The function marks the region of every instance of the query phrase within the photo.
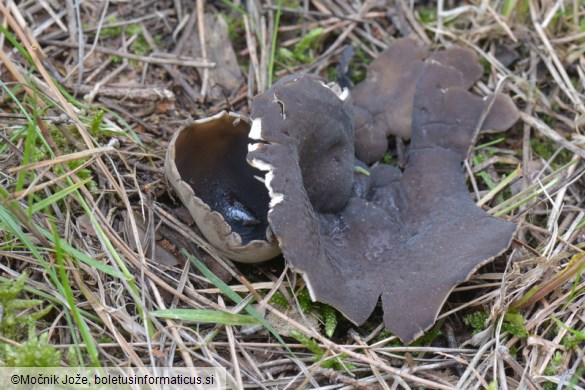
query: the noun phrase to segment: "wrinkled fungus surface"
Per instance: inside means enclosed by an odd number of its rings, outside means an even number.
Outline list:
[[[266,172],[265,182],[271,197],[268,220],[287,262],[304,276],[313,299],[332,305],[357,325],[367,320],[381,296],[386,327],[405,342],[410,342],[433,324],[442,305],[455,285],[465,280],[479,267],[506,249],[516,228],[515,224],[490,216],[475,205],[466,186],[461,164],[479,127],[488,125],[505,130],[517,120],[517,113],[510,99],[502,95],[483,99],[467,91],[471,80],[461,71],[432,58],[422,61],[428,55],[422,50],[411,55],[417,62],[417,76],[411,79],[415,86],[411,102],[412,128],[408,165],[404,172],[388,165],[379,165],[371,169],[369,176],[354,172],[356,166],[368,169],[366,165],[354,159],[354,128],[353,105],[347,91],[331,88],[313,77],[297,75],[282,80],[254,100],[251,143],[247,158],[251,165]]]
[[[352,90],[352,96],[355,104],[356,154],[359,159],[367,163],[372,163],[380,159],[386,151],[388,146],[386,138],[392,135],[410,140],[411,135],[415,87],[427,57],[450,68],[458,74],[461,89],[469,89],[482,75],[483,69],[473,51],[458,46],[429,54],[428,50],[412,39],[398,39],[376,58],[368,69],[367,78]]]

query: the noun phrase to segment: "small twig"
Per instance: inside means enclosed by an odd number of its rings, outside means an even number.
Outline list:
[[[416,20],[413,14],[407,5],[405,0],[399,0],[400,6],[403,13],[410,25],[420,38],[426,45],[430,45],[431,41],[426,34],[424,30]]]
[[[226,325],[225,328],[228,340],[230,355],[234,371],[234,376],[236,377],[237,385],[237,389],[244,389],[243,382],[239,362],[236,351],[236,344],[232,327],[231,325]],[[218,296],[218,304],[225,308],[225,304],[221,296]]]
[[[215,63],[201,60],[178,58],[172,59],[148,56],[141,56],[130,53],[122,53],[117,50],[100,47],[98,46],[93,50],[101,53],[144,62],[146,63],[162,65],[175,65],[189,67],[211,68],[215,66]],[[77,48],[79,44],[53,40],[39,39],[40,42],[46,45],[62,46],[72,48]]]
[[[79,87],[82,82],[84,70],[85,50],[83,35],[84,34],[81,19],[80,0],[73,0],[75,3],[75,20],[77,24],[78,41],[78,75],[76,84],[74,92],[74,95],[77,95]],[[95,47],[95,41],[94,44]]]
[[[296,9],[284,7],[280,7],[281,12],[296,15],[307,15],[316,16],[322,18],[330,18],[332,17],[341,20],[346,20],[359,23],[364,23],[368,22],[367,18],[363,15],[358,17],[351,15],[345,15],[330,13],[326,13],[318,11]],[[271,5],[264,5],[263,8],[269,10],[278,10],[280,8],[275,6]],[[376,17],[380,16],[380,13],[371,13],[374,15],[367,15],[370,17]]]
[[[45,0],[38,0],[41,5],[47,12],[52,19],[59,27],[63,32],[67,32],[68,31],[67,27],[66,27],[52,8],[50,4]]]
[[[573,153],[577,155],[582,159],[585,159],[585,149],[583,149],[573,143],[569,142],[546,124],[540,120],[523,112],[520,112],[520,117],[523,121],[554,142],[567,149]]]
[[[122,100],[127,100],[125,99],[140,101],[174,101],[175,97],[174,93],[168,89],[160,87],[102,87],[96,92],[96,95]],[[79,93],[86,94],[92,92],[95,88],[90,85],[86,85],[82,84],[79,89]]]
[[[297,322],[274,308],[270,305],[265,306],[274,314],[283,319],[303,333],[320,341],[326,348],[336,352],[345,354],[350,357],[358,360],[364,363],[372,365],[392,375],[399,376],[406,380],[409,380],[420,385],[438,389],[452,390],[453,386],[446,386],[439,383],[424,379],[414,375],[409,374],[407,371],[395,368],[390,366],[384,362],[374,360],[362,354],[354,352],[329,340],[323,336]]]
[[[99,148],[88,149],[82,151],[60,156],[54,159],[35,162],[30,164],[13,167],[7,170],[8,173],[18,173],[16,172],[31,170],[66,162],[86,158],[93,157],[97,155],[106,153],[111,152],[116,149],[112,147],[101,147]]]
[[[22,74],[6,54],[3,49],[0,49],[0,63],[3,63],[8,70],[8,71],[17,82],[24,86],[28,85],[27,81]],[[39,107],[45,107],[45,102],[41,99],[40,99],[32,88],[25,88],[26,93],[33,99]]]
[[[527,384],[531,390],[536,390],[541,388],[537,385],[531,377],[510,354],[508,348],[504,346],[499,346],[496,352],[515,372],[519,376],[528,380]]]
[[[205,22],[204,5],[203,0],[197,0],[196,2],[197,18],[199,38],[201,49],[202,62],[207,62],[208,57],[207,54],[207,46],[205,36]],[[203,102],[206,96],[209,82],[209,73],[208,68],[203,68],[202,76],[202,80],[200,94],[200,101]]]
[[[585,105],[576,90],[562,63],[558,57],[547,36],[541,24],[537,19],[534,2],[529,1],[528,4],[532,23],[547,52],[548,56],[545,60],[545,62],[554,78],[557,74],[559,78],[558,82],[560,87],[580,112],[583,116],[585,113]]]
[[[243,19],[245,30],[246,43],[247,43],[250,60],[251,61],[250,72],[253,72],[256,86],[260,92],[260,73],[258,56],[256,48],[256,41],[255,36],[252,32],[252,27],[248,15],[243,15]],[[253,93],[252,88],[248,87],[248,93]],[[253,81],[249,76],[249,82]]]
[[[342,383],[349,386],[354,389],[359,390],[372,390],[380,388],[375,384],[367,384],[360,380],[348,377],[337,371],[330,369],[316,368],[315,372],[326,377],[330,383],[336,384],[338,383]],[[383,383],[382,388],[387,388],[387,384],[382,381],[378,383]]]

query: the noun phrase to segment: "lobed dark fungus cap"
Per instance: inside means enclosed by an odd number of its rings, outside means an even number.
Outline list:
[[[271,197],[268,219],[287,262],[304,276],[313,298],[333,305],[354,321],[363,322],[375,307],[379,294],[370,285],[367,273],[361,270],[363,264],[361,252],[367,250],[368,242],[367,232],[357,231],[355,236],[346,227],[354,231],[359,222],[370,219],[368,209],[358,211],[346,222],[341,214],[347,208],[357,211],[349,202],[362,201],[352,197],[354,184],[353,111],[347,91],[335,91],[313,77],[302,75],[294,75],[278,82],[273,88],[255,97],[252,114],[253,121],[250,138],[259,142],[249,145],[248,161],[256,168],[267,171],[265,182]],[[382,240],[391,239],[392,231],[388,231]]]
[[[241,115],[224,111],[212,117],[198,120],[175,134],[169,144],[165,162],[165,170],[167,178],[192,216],[206,239],[228,258],[238,261],[251,263],[264,261],[276,257],[280,252],[277,243],[268,225],[267,217],[269,197],[264,184],[253,177],[262,174],[246,163],[246,154],[250,124],[249,120]]]
[[[413,106],[413,117],[412,121],[413,129],[411,149],[445,148],[457,152],[462,160],[467,156],[467,151],[480,128],[487,128],[499,131],[507,129],[518,120],[519,114],[514,104],[508,96],[497,94],[482,98],[467,91],[465,79],[461,72],[430,59],[426,62],[416,86],[416,94]]]
[[[371,163],[379,159],[387,150],[386,138],[391,134],[407,139],[410,137],[412,110],[412,102],[414,97],[415,85],[424,61],[428,54],[428,50],[412,39],[398,39],[375,59],[369,66],[366,79],[354,87],[351,92],[356,109],[355,125],[356,131],[356,154],[359,159],[367,163]],[[376,148],[376,153],[371,152]]]
[[[415,89],[424,61],[427,57],[443,64],[449,74],[457,72],[461,88],[468,89],[479,79],[483,71],[474,52],[466,48],[454,47],[431,54],[413,39],[398,39],[376,58],[369,67],[367,78],[351,91],[356,108],[355,124],[356,130],[356,154],[359,159],[367,163],[372,163],[380,159],[388,148],[386,138],[391,135],[398,136],[404,139],[410,139],[412,124],[412,112]]]
[[[293,75],[282,79],[268,91],[255,97],[252,114],[253,119],[250,139],[272,144],[262,161],[247,157],[250,164],[258,169],[271,172],[272,167],[283,165],[280,159],[287,159],[287,164],[296,164],[302,173],[302,178],[295,178],[301,182],[295,184],[303,187],[314,209],[323,212],[339,210],[344,206],[350,195],[353,183],[354,141],[352,118],[353,107],[347,89],[342,90],[336,85],[328,86],[314,76],[304,75]],[[279,197],[273,195],[270,184],[272,176],[267,175],[266,184],[271,194],[273,204],[281,202]],[[252,148],[264,147],[263,143],[257,143]]]
[[[455,78],[445,77],[450,71],[447,67],[432,60],[427,60],[417,83],[413,112],[413,130],[408,165],[401,178],[399,186],[380,187],[373,191],[372,200],[394,198],[409,238],[402,246],[407,263],[402,265],[399,277],[391,285],[385,286],[382,296],[385,325],[405,341],[415,338],[432,325],[448,295],[457,284],[466,280],[480,267],[508,248],[516,228],[515,224],[491,216],[475,205],[467,188],[461,166],[478,128],[488,126],[504,130],[512,126],[518,118],[518,111],[507,96],[497,95],[482,99],[467,91],[465,82],[460,80],[449,85]],[[398,314],[409,313],[407,324]]]
[[[479,62],[476,54],[472,50],[460,47],[451,47],[445,50],[434,52],[428,58],[435,61],[443,65],[456,69],[461,73],[462,79],[461,88],[468,89],[479,80],[483,73],[483,68]]]
[[[302,273],[313,299],[332,305],[357,325],[367,320],[381,296],[386,327],[405,342],[410,342],[433,324],[445,300],[456,284],[466,280],[478,268],[506,249],[516,228],[514,224],[490,216],[473,203],[465,183],[461,162],[470,146],[479,121],[501,128],[511,125],[512,113],[502,123],[493,113],[508,112],[510,100],[498,97],[493,101],[473,98],[466,90],[465,75],[451,67],[430,59],[422,64],[414,96],[412,147],[409,153],[409,163],[404,173],[393,167],[379,165],[369,170],[369,176],[361,173],[365,166],[344,154],[353,152],[351,145],[353,119],[351,105],[344,91],[337,92],[311,77],[291,76],[255,99],[251,137],[259,142],[249,145],[248,161],[254,166],[267,172],[265,182],[271,197],[268,219],[286,260],[296,270]],[[492,113],[483,113],[490,107]]]

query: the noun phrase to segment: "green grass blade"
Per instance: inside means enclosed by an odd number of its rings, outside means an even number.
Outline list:
[[[581,340],[585,340],[585,332],[578,331],[569,327],[552,315],[551,318],[554,322],[556,322],[558,326],[563,328]]]
[[[281,11],[281,0],[278,0],[277,5],[277,9],[274,22],[274,28],[273,32],[271,50],[270,57],[268,65],[268,87],[272,86],[273,73],[276,54],[276,50],[278,33],[278,28],[280,23]]]
[[[26,247],[45,269],[55,286],[60,286],[59,281],[55,273],[53,268],[49,266],[39,251],[39,250],[22,230],[18,221],[13,218],[9,211],[0,204],[0,226],[4,225],[4,227],[10,234],[14,236]]]
[[[230,325],[249,326],[255,326],[261,324],[258,320],[251,316],[239,314],[234,314],[211,310],[179,309],[169,309],[167,310],[160,310],[151,312],[150,314],[156,317],[162,318],[196,322],[201,323],[206,323]]]
[[[509,17],[513,10],[516,8],[517,0],[505,0],[503,5],[502,8],[502,15],[505,17]]]
[[[32,66],[36,69],[36,67],[32,58],[28,52],[20,43],[5,27],[0,24],[0,34],[5,36],[10,42],[29,63]]]
[[[59,244],[61,240],[58,235],[56,227],[52,224],[53,233],[53,238],[55,245],[56,262],[62,286],[64,291],[63,295],[67,301],[71,313],[78,327],[78,329],[85,343],[91,361],[91,365],[97,367],[101,367],[97,346],[88,326],[81,314],[76,304],[76,300],[73,293],[65,267],[64,254],[62,249]]]
[[[88,178],[78,183],[68,187],[46,198],[41,200],[30,207],[29,210],[30,215],[38,212],[48,207],[52,204],[64,198],[68,195],[75,191],[88,182],[92,180],[91,178]]]
[[[528,187],[523,191],[511,197],[505,201],[492,208],[488,212],[490,215],[499,216],[505,215],[526,203],[557,183],[558,183],[560,179],[559,174],[568,169],[571,165],[575,164],[578,160],[572,160],[556,170],[536,183]]]
[[[222,4],[223,3],[234,11],[235,11],[242,14],[243,15],[248,15],[248,14],[242,6],[234,4],[232,1],[226,0],[221,0]]]
[[[490,201],[495,196],[510,184],[522,171],[520,167],[518,167],[503,179],[481,199],[475,204],[480,207],[484,204]]]
[[[492,146],[506,140],[508,138],[504,137],[500,137],[500,138],[487,142],[483,144],[478,145],[474,147],[474,150],[477,151],[487,147]]]
[[[60,237],[57,237],[59,245],[61,249],[66,251],[68,255],[90,266],[94,267],[98,270],[115,278],[129,280],[127,276],[123,273],[110,266],[96,260],[84,253],[78,250],[73,247]],[[51,240],[54,239],[52,234],[48,231],[44,229],[39,227],[39,231],[46,237]]]
[[[66,296],[65,289],[55,272],[54,267],[46,262],[36,246],[35,246],[21,229],[19,223],[12,216],[9,211],[0,204],[0,228],[5,230],[16,238],[30,251],[34,258],[38,260],[43,267],[49,278],[53,284],[56,290],[55,294],[64,297]],[[72,319],[68,310],[65,310],[65,317],[70,329],[74,329],[75,321]],[[76,346],[80,343],[75,332],[71,332],[72,340]],[[55,303],[61,306],[64,304],[61,300],[57,299]],[[75,348],[79,350],[79,346]]]
[[[201,273],[226,296],[237,304],[241,303],[244,300],[225,283],[214,274],[199,260],[190,254],[183,248],[182,252]],[[249,314],[260,322],[288,351],[292,353],[282,338],[269,322],[265,320],[263,316],[255,309],[251,305],[247,305],[245,309]]]
[[[51,295],[46,293],[42,291],[29,286],[25,284],[23,290],[29,293],[39,297],[52,304],[57,307],[62,306],[62,301],[58,299],[55,295]],[[88,318],[89,320],[97,323],[101,323],[102,321],[98,316],[85,310],[80,309],[80,311],[84,317]],[[14,279],[7,278],[0,276],[0,283],[5,283]]]

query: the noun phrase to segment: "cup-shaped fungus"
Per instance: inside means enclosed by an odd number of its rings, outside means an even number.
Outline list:
[[[353,120],[351,99],[345,91],[337,91],[312,77],[293,76],[279,82],[271,89],[255,98],[251,138],[260,142],[249,145],[248,161],[257,168],[267,172],[265,182],[271,197],[268,219],[286,260],[296,270],[302,273],[312,298],[335,307],[357,325],[368,319],[381,296],[386,327],[405,342],[410,342],[433,324],[443,303],[455,285],[466,280],[480,266],[506,249],[516,228],[514,224],[490,216],[474,204],[467,189],[461,165],[477,129],[486,123],[504,129],[512,125],[517,118],[516,108],[507,97],[481,99],[468,92],[464,74],[453,67],[429,59],[420,66],[413,98],[412,119],[412,139],[408,165],[404,173],[390,166],[378,165],[366,176],[361,174],[364,164],[346,155],[352,151]]]
[[[242,262],[254,263],[271,259],[281,252],[268,225],[267,216],[269,196],[263,184],[254,177],[261,173],[246,163],[246,156],[250,123],[248,119],[241,115],[223,111],[215,116],[199,120],[177,132],[170,141],[165,162],[165,170],[167,178],[190,213],[206,239],[228,258]]]

